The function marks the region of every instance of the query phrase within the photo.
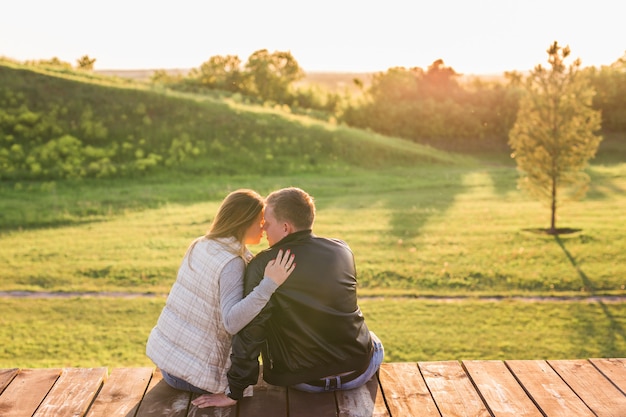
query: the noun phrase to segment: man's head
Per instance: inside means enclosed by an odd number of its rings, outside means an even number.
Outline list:
[[[297,231],[311,229],[315,219],[315,206],[313,198],[307,193],[301,189],[293,187],[278,190],[273,192],[266,198],[265,223],[264,227],[269,244],[272,246],[286,236]]]

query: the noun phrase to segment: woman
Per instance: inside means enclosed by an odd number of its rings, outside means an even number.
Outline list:
[[[263,231],[264,200],[258,193],[247,189],[240,189],[229,194],[221,204],[207,234],[193,241],[186,253],[180,266],[177,277],[156,325],[151,332],[146,347],[147,355],[161,371],[164,380],[174,388],[201,394],[221,392],[228,386],[226,375],[230,365],[231,338],[259,313],[278,286],[283,283],[296,266],[288,252],[278,254],[276,259],[267,266],[264,279],[247,297],[243,299],[243,277],[247,263],[253,257],[245,245],[260,243]]]

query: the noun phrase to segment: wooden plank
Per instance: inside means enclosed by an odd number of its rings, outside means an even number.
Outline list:
[[[261,380],[255,387],[255,395],[244,399],[235,407],[199,409],[190,405],[191,394],[172,389],[162,379],[160,372],[151,368],[114,369],[107,380],[105,368],[89,369],[0,369],[0,417],[46,416],[82,416],[86,410],[88,417],[120,416],[127,417],[139,416],[210,417],[286,417],[322,417],[326,416],[357,417],[418,415],[423,416],[475,416],[516,417],[626,416],[626,359],[602,359],[560,361],[463,361],[462,366],[458,361],[382,364],[378,376],[359,389],[320,394],[311,394],[269,385]]]
[[[18,373],[20,369],[16,368],[11,368],[13,369],[0,369],[0,394],[1,394]]]
[[[590,362],[598,369],[614,384],[620,389],[622,393],[626,394],[626,359],[622,358],[616,358],[612,359],[590,359]]]
[[[72,417],[84,415],[107,376],[107,368],[65,368],[46,397],[37,410],[34,416],[39,417]]]
[[[137,412],[136,417],[147,417],[151,416],[168,417],[185,417],[188,411],[191,398],[191,393],[174,389],[167,384],[162,378],[160,370],[156,369],[154,372],[142,401]]]
[[[116,368],[111,371],[110,376],[105,382],[103,387],[88,412],[87,417],[113,417],[118,416],[123,417],[130,416],[134,416],[145,393],[155,368]]]
[[[375,376],[364,385],[355,389],[335,392],[339,417],[391,417],[385,405],[384,398],[381,391],[378,378]]]
[[[260,369],[258,383],[253,388],[254,393],[252,397],[245,397],[238,402],[238,417],[252,417],[267,416],[278,417],[287,416],[287,389],[284,387],[275,386],[267,384],[262,378],[262,368]]]
[[[0,398],[0,416],[5,417],[17,417],[32,416],[48,393],[61,374],[61,369],[22,369],[4,391]]]
[[[419,367],[426,383],[437,405],[442,417],[454,417],[458,416],[469,417],[489,417],[490,415],[486,407],[469,378],[458,361],[444,361],[440,362],[418,362]]]
[[[550,367],[546,361],[538,360],[513,360],[505,362],[529,395],[542,411],[546,417],[592,417],[595,415],[591,411],[582,401],[567,385],[554,370]]]
[[[492,361],[463,361],[462,363],[467,372],[490,411],[494,416],[501,417],[542,417],[541,413],[533,402],[503,362],[494,360]]]
[[[602,374],[587,360],[556,360],[547,362],[554,369],[569,386],[598,417],[622,417],[626,416],[626,396]]]
[[[337,417],[337,406],[335,396],[333,392],[319,393],[311,393],[299,391],[292,388],[288,388],[288,416],[309,417]]]
[[[382,388],[387,405],[392,416],[410,416],[439,417],[440,414],[416,363],[382,363],[379,372],[380,384]]]

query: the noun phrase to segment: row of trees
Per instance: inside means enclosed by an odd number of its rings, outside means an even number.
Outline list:
[[[458,74],[438,59],[425,71],[419,68],[393,68],[383,73],[376,74],[370,87],[359,104],[350,106],[344,112],[342,120],[351,125],[371,129],[381,133],[403,137],[414,141],[452,150],[494,149],[508,149],[508,137],[517,117],[521,98],[524,93],[524,75],[518,72],[504,73],[504,82],[483,82],[479,78],[469,83],[460,83]],[[602,116],[602,131],[608,134],[626,134],[626,55],[609,66],[599,68],[581,68],[578,61],[579,78],[585,79],[592,91],[592,108],[600,111]]]
[[[171,76],[164,70],[156,71],[152,77],[153,82],[164,83],[176,88],[197,91],[204,89],[219,90],[234,93],[239,93],[265,101],[270,101],[278,103],[286,103],[292,100],[292,94],[290,89],[293,83],[304,78],[305,74],[290,52],[282,52],[278,51],[270,53],[266,48],[253,53],[243,66],[239,57],[234,55],[220,56],[214,56],[197,68],[192,69],[187,76]]]
[[[172,88],[198,92],[208,89],[240,94],[258,102],[271,103],[290,106],[293,111],[309,110],[319,112],[342,123],[450,150],[508,149],[508,135],[517,117],[522,89],[523,74],[517,72],[505,73],[503,80],[489,82],[476,78],[466,81],[442,60],[436,60],[427,69],[396,67],[373,75],[371,81],[353,80],[362,93],[356,96],[348,92],[321,91],[312,87],[296,87],[296,82],[304,78],[304,73],[290,52],[271,52],[260,50],[250,56],[244,65],[237,56],[214,56],[186,76],[171,76],[165,71],[157,71],[152,78],[153,82],[163,83]],[[602,127],[605,132],[626,133],[626,55],[613,64],[598,69],[593,67],[581,69],[581,75],[586,78],[596,93],[593,99],[593,108],[602,111]]]
[[[39,60],[25,61],[24,64],[34,66],[42,66],[58,68],[73,69],[71,63],[60,60],[58,57],[51,57],[53,58]],[[87,55],[85,55],[76,60],[76,64],[75,68],[80,70],[91,71],[93,70],[95,65],[96,59],[92,58]]]
[[[425,70],[418,68],[391,68],[386,72],[376,74],[359,103],[347,107],[340,118],[346,123],[353,126],[370,129],[384,134],[402,137],[419,143],[423,143],[446,149],[461,150],[493,147],[495,143],[502,144],[515,118],[518,105],[518,91],[498,83],[489,84],[478,80],[469,85],[462,85],[459,81],[459,75],[452,68],[445,66],[443,60],[437,60]]]
[[[313,86],[297,86],[306,75],[291,53],[262,49],[253,53],[245,63],[236,55],[214,56],[185,75],[172,75],[164,70],[156,71],[151,78],[152,82],[162,84],[174,89],[194,92],[219,91],[225,94],[237,94],[257,103],[286,105],[296,112],[302,111],[352,126],[372,130],[382,134],[395,136],[449,150],[459,151],[493,149],[507,150],[509,133],[517,117],[524,75],[517,72],[505,73],[503,80],[489,82],[476,78],[466,81],[442,60],[436,60],[427,69],[396,67],[373,75],[371,80],[354,79],[354,83],[361,91],[356,95],[347,90],[342,92],[324,90]],[[626,133],[626,54],[610,66],[585,68],[580,71],[594,89],[592,108],[601,111],[603,133]],[[77,69],[92,69],[96,60],[86,55],[77,60]],[[44,64],[56,64],[52,62],[39,61]]]

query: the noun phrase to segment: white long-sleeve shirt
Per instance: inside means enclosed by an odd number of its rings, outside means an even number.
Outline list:
[[[248,324],[261,310],[267,303],[272,295],[279,286],[266,276],[256,288],[244,299],[243,294],[244,290],[243,279],[245,271],[245,263],[242,258],[234,258],[225,266],[220,275],[219,283],[220,291],[220,301],[221,311],[224,327],[231,335],[235,334]]]

